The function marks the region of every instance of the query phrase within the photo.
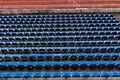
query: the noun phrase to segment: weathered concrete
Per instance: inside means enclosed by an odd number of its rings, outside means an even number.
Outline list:
[[[67,13],[65,14],[70,13],[72,13],[70,14],[75,13],[120,13],[120,9],[118,8],[110,8],[100,9],[102,8],[98,9],[100,8],[94,9],[83,8],[81,9],[74,9],[60,10],[1,10],[0,13],[2,15],[7,14],[5,15],[15,14],[13,15],[24,14],[60,14],[65,13],[63,14]]]

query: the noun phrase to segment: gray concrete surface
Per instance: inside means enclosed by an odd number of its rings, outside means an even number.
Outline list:
[[[102,8],[98,9],[100,8],[94,9],[89,9],[85,8],[79,9],[80,8],[76,9],[73,9],[61,10],[56,9],[58,10],[1,10],[0,13],[2,15],[7,14],[5,15],[10,14],[8,15],[13,14],[17,14],[15,15],[22,14],[49,14],[47,13],[51,14],[55,14],[60,13],[58,14],[65,13],[120,13],[120,8],[106,8],[100,9]]]

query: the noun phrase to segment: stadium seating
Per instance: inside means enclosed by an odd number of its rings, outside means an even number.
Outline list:
[[[120,24],[118,20],[111,14],[56,14],[54,15],[22,15],[0,16],[0,69],[1,73],[0,74],[0,78],[59,78],[64,77],[62,78],[75,77],[86,77],[84,78],[91,77],[120,77],[119,68],[120,70],[120,28]]]

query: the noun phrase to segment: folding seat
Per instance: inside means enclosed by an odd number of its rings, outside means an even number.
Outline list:
[[[45,62],[43,63],[44,65],[45,70],[46,69],[50,69],[51,68],[53,63],[51,62]]]
[[[37,58],[37,54],[31,53],[29,56],[29,57],[31,61],[35,61]]]
[[[70,59],[72,60],[76,60],[77,58],[77,54],[70,54]]]
[[[92,73],[88,72],[82,72],[81,75],[81,77],[90,77],[90,74]]]
[[[33,72],[33,78],[41,78],[43,76],[42,73],[43,72]]]
[[[79,65],[80,64],[76,61],[72,62],[71,63],[71,68],[74,69],[78,69]]]
[[[61,54],[62,60],[68,60],[69,58],[69,54],[65,53],[67,54]]]
[[[9,68],[11,69],[15,69],[17,66],[17,62],[9,62]]]
[[[103,61],[98,61],[97,63],[97,67],[101,69],[105,67],[105,62]]]
[[[80,53],[79,55],[78,53],[78,59],[80,60],[84,60],[86,56],[86,54],[84,54]]]
[[[53,77],[54,78],[61,77],[62,73],[60,72],[54,72],[52,73]]]
[[[44,67],[44,63],[42,62],[35,62],[35,67],[38,69],[42,69]]]
[[[45,54],[39,54],[37,55],[38,59],[38,60],[43,61],[45,57]]]
[[[88,67],[91,69],[95,69],[97,67],[97,63],[95,61],[92,61],[88,62]]]
[[[1,52],[4,53],[8,52],[8,48],[1,48]]]
[[[90,53],[86,54],[86,59],[88,60],[92,60],[94,57],[94,55]]]
[[[54,54],[53,57],[54,55],[54,60],[60,60],[61,58],[61,54]]]
[[[18,64],[17,64],[19,69],[23,69],[26,68],[27,64],[27,62],[18,62]]]
[[[80,77],[80,75],[81,77],[80,72],[72,72],[71,75],[73,77]]]
[[[75,41],[76,40],[80,40],[82,38],[79,36],[74,36]]]
[[[29,54],[21,54],[21,60],[26,61],[29,59]]]
[[[11,72],[5,72],[4,74],[4,78],[13,78],[13,73]]]
[[[81,61],[79,64],[81,69],[85,69],[87,66],[87,62],[85,61]]]
[[[12,58],[12,54],[7,54],[5,55],[4,56],[4,57],[6,61],[10,61]]]
[[[62,72],[62,77],[70,77],[71,75],[71,73],[69,72]]]
[[[76,51],[77,49],[77,52],[83,52],[84,50],[84,48],[82,47],[77,47]]]
[[[111,68],[113,68],[115,64],[113,61],[107,61],[106,63],[106,67]]]
[[[0,64],[0,68],[3,69],[7,69],[9,65],[8,62],[1,62]]]
[[[33,62],[27,62],[27,67],[30,69],[34,68],[34,64],[36,63]]]
[[[84,47],[83,51],[84,49],[84,52],[89,53],[92,51],[91,47]]]
[[[115,67],[118,68],[120,68],[120,61],[116,61],[115,63]]]
[[[12,55],[13,59],[16,61],[20,60],[20,54],[16,54]]]
[[[111,77],[120,77],[120,73],[117,71],[112,71],[111,73]]]
[[[107,47],[103,47],[105,46],[101,47],[100,47],[99,51],[102,52],[107,52]]]
[[[104,71],[102,72],[101,73],[100,77],[110,77],[110,72]]]
[[[111,59],[113,60],[117,60],[120,54],[116,53],[111,53]]]
[[[88,45],[93,45],[93,46],[97,44],[97,41],[90,41],[86,43],[90,44]]]
[[[5,42],[0,42],[0,46],[5,46]]]
[[[33,76],[32,77],[32,72],[23,72],[23,77],[26,78],[32,78]]]
[[[95,53],[97,54],[94,54],[94,59],[96,60],[100,60],[102,56],[103,55],[99,53]]]
[[[43,77],[45,78],[52,77],[52,72],[43,72]]]
[[[91,77],[100,77],[100,72],[91,72]]]
[[[114,51],[117,52],[119,52],[120,51],[120,47],[118,46],[119,47],[114,47]]]
[[[18,46],[19,44],[19,42],[12,42],[13,47],[14,46]]]
[[[110,60],[111,56],[111,54],[107,53],[106,53],[102,55],[103,60]]]
[[[47,60],[52,60],[53,56],[53,54],[45,54],[46,61]]]
[[[57,61],[53,62],[53,65],[54,69],[60,69],[61,65],[61,63],[59,62],[55,62]],[[52,64],[51,63],[51,65],[52,65]]]
[[[68,52],[68,47],[62,47],[62,52]]]
[[[61,63],[62,68],[64,69],[68,69],[70,66],[70,62],[66,61],[65,61]]]

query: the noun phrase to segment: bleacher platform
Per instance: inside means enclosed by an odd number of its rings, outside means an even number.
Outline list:
[[[64,79],[71,78],[76,78],[76,80],[80,80],[78,79],[83,78],[95,77],[93,78],[100,77],[106,78],[113,77],[120,77],[120,71],[119,73],[120,65],[120,25],[119,20],[115,18],[113,14],[52,14],[48,15],[47,14],[43,15],[6,15],[0,16],[0,71],[0,78],[7,78],[5,79],[12,78],[19,78],[22,80],[22,78],[33,78],[31,79],[37,78],[48,79],[53,80],[50,78],[66,78]]]

